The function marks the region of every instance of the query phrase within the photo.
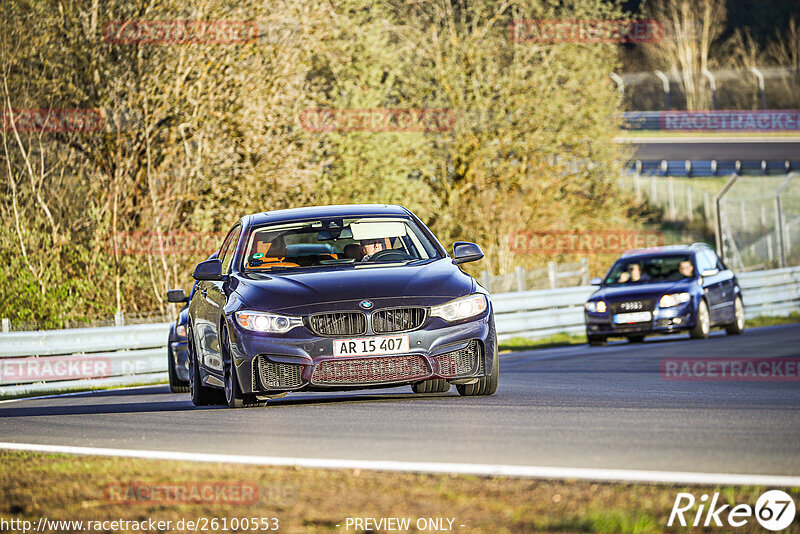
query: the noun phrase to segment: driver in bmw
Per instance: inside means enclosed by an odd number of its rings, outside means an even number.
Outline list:
[[[362,262],[368,261],[373,255],[380,251],[385,250],[385,241],[382,239],[366,239],[361,242],[361,248],[363,255]]]

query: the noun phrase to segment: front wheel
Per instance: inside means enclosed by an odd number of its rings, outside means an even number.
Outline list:
[[[223,330],[221,343],[224,373],[224,387],[225,399],[228,407],[233,408],[256,407],[264,406],[268,403],[266,399],[258,399],[255,395],[242,393],[238,380],[238,376],[235,369],[230,352],[229,343],[226,330]]]
[[[705,300],[701,299],[698,305],[697,314],[695,325],[690,331],[691,338],[696,339],[704,339],[708,338],[710,327],[710,321],[708,307]]]
[[[745,317],[743,305],[741,297],[737,296],[734,303],[734,316],[735,314],[734,322],[726,326],[726,333],[729,335],[739,335],[744,331],[745,325]]]
[[[493,358],[492,373],[488,376],[480,378],[475,382],[471,384],[460,385],[456,385],[458,393],[462,396],[474,396],[493,395],[497,389],[499,381],[499,360],[496,340]]]
[[[606,343],[607,339],[607,338],[603,336],[587,335],[588,342],[590,346],[602,346]]]

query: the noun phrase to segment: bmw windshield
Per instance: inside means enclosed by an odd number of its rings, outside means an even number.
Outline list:
[[[339,217],[260,226],[253,229],[247,239],[244,250],[242,271],[253,273],[292,269],[327,268],[338,265],[358,267],[364,267],[391,264],[395,265],[413,263],[442,257],[431,240],[411,219],[376,217],[344,218]]]

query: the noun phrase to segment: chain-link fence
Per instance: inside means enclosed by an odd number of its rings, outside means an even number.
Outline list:
[[[740,271],[766,269],[800,265],[800,173],[792,173],[787,176],[775,177],[732,177],[720,193],[719,205],[718,244],[726,261],[734,268]]]

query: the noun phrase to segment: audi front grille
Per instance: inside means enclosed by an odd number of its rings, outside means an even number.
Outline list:
[[[372,315],[372,328],[375,333],[392,333],[410,331],[419,328],[424,322],[426,318],[426,312],[425,308],[418,308],[404,308],[388,309],[375,311]]]
[[[308,325],[311,331],[320,336],[338,336],[361,335],[366,333],[366,316],[360,312],[337,312],[333,313],[326,313],[311,315],[308,319]]]

